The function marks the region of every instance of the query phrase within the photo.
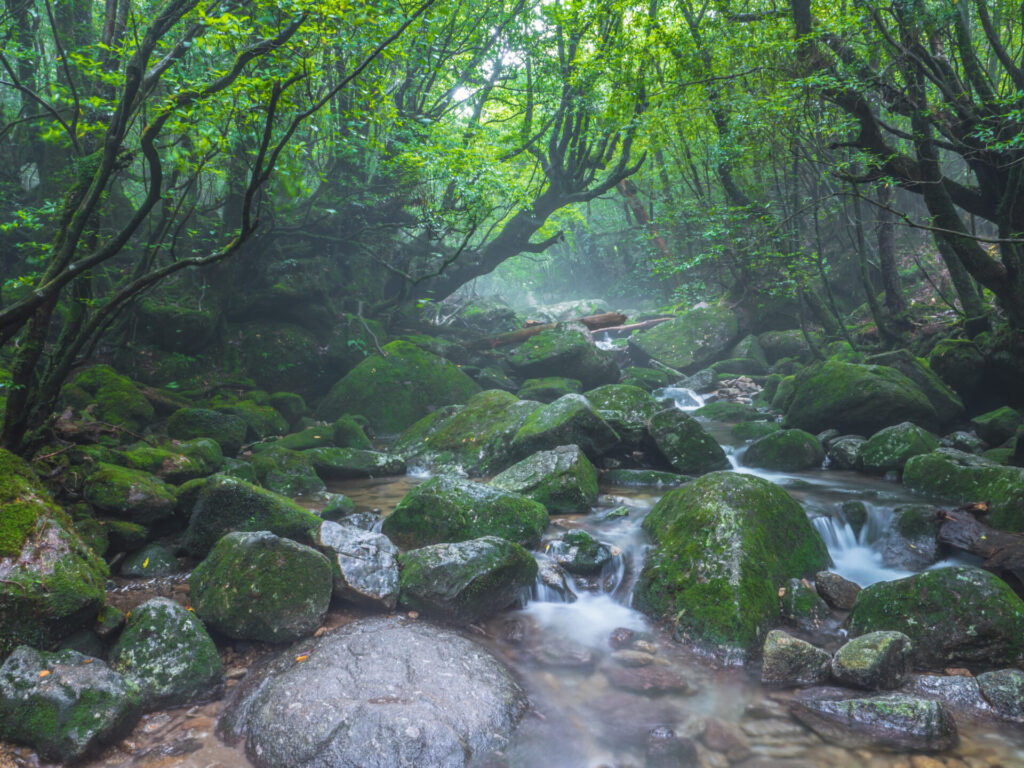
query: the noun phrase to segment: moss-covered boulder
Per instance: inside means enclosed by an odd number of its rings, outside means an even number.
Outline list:
[[[1018,722],[1024,722],[1024,672],[1019,669],[1001,669],[986,672],[977,676],[978,685],[982,695],[1001,717]]]
[[[917,385],[935,409],[940,425],[945,426],[953,425],[963,419],[965,415],[964,405],[959,395],[936,374],[925,359],[916,357],[906,349],[900,349],[868,357],[864,361],[869,364],[888,366],[901,372]]]
[[[98,365],[79,372],[62,390],[62,401],[78,410],[91,414],[94,419],[127,429],[137,433],[154,420],[154,408],[137,384],[130,379],[119,374],[108,365]]]
[[[619,436],[610,425],[595,412],[586,398],[581,395],[569,394],[532,412],[512,438],[511,449],[515,456],[521,458],[543,450],[549,450],[561,445],[576,445],[592,459],[596,459],[619,443]]]
[[[970,423],[980,437],[991,446],[996,446],[1000,445],[1016,435],[1024,420],[1020,412],[1007,406],[1002,407],[979,415],[972,418]]]
[[[107,566],[82,540],[66,514],[53,501],[27,463],[0,448],[0,596],[0,657],[4,656],[21,643],[46,647],[91,622],[104,603]]]
[[[569,377],[579,380],[585,389],[615,382],[619,379],[620,372],[612,353],[597,348],[584,327],[568,324],[538,333],[525,341],[510,354],[507,359],[515,374],[522,378]]]
[[[873,690],[892,690],[900,687],[909,669],[912,644],[910,638],[901,632],[891,631],[877,631],[865,634],[848,641],[835,652],[831,667],[833,677],[840,683],[848,686]]]
[[[438,406],[464,402],[479,391],[478,385],[454,364],[405,341],[394,341],[382,347],[385,355],[375,354],[365,359],[335,384],[319,405],[317,413],[320,418],[331,421],[346,413],[365,416],[374,430],[383,433],[397,433],[407,428]]]
[[[910,422],[906,421],[878,431],[860,446],[858,458],[860,467],[867,473],[883,474],[889,471],[902,472],[907,461],[914,456],[932,452],[939,447],[939,440],[935,435]]]
[[[738,325],[735,315],[724,305],[693,309],[669,321],[632,335],[629,340],[630,348],[644,357],[656,360],[677,370],[691,373],[721,357],[737,341]]]
[[[184,548],[191,556],[204,557],[221,536],[232,531],[266,531],[302,542],[310,542],[321,521],[318,517],[286,497],[239,479],[222,475],[215,475],[206,481],[196,495],[183,541]]]
[[[302,396],[292,392],[275,392],[269,395],[268,402],[282,417],[289,426],[296,424],[300,419],[310,413]]]
[[[176,502],[176,494],[174,488],[148,472],[134,470],[109,464],[100,463],[87,479],[84,494],[87,501],[99,511],[145,525],[151,524],[173,516]]]
[[[141,714],[141,699],[139,686],[135,682],[112,670],[99,660],[71,650],[45,653],[23,645],[17,648],[0,668],[0,738],[32,746],[43,760],[67,764],[73,764],[129,733]]]
[[[288,434],[276,440],[255,445],[252,449],[254,453],[259,453],[272,448],[280,448],[295,451],[304,451],[309,449],[335,445],[333,426],[324,424],[310,427]]]
[[[769,373],[768,367],[763,362],[748,358],[727,358],[729,359],[715,361],[710,367],[720,378],[724,379],[742,376],[763,376]]]
[[[154,344],[163,351],[185,355],[196,355],[203,351],[213,339],[217,324],[217,314],[213,311],[162,303],[152,299],[145,299],[136,305],[135,316],[137,320],[136,331],[145,342]]]
[[[727,468],[729,463],[724,451],[711,435],[707,433],[698,421],[691,416],[673,407],[658,412],[650,419],[649,432],[659,451],[670,464],[680,472],[687,474],[698,474]]]
[[[786,358],[807,361],[812,353],[803,332],[799,330],[786,330],[784,331],[768,331],[759,335],[758,340],[765,357],[767,363],[773,364],[782,359]]]
[[[588,391],[584,395],[594,408],[619,435],[624,444],[634,447],[643,446],[647,439],[647,424],[651,417],[662,408],[649,392],[638,387],[626,384],[610,384]]]
[[[247,424],[246,441],[251,442],[264,439],[271,436],[285,434],[288,430],[289,424],[278,411],[268,404],[262,404],[251,398],[212,405],[214,410],[241,418]]]
[[[794,384],[793,396],[786,409],[784,426],[800,428],[814,434],[833,427],[843,432],[872,434],[885,427],[905,421],[909,421],[928,430],[937,430],[938,420],[934,408],[915,383],[893,368],[832,361],[807,367],[798,375]]]
[[[330,323],[330,333],[326,341],[326,348],[323,358],[328,387],[357,366],[388,340],[384,327],[379,321],[362,317],[351,313],[345,313],[332,319]]]
[[[459,309],[452,324],[477,334],[489,336],[516,330],[522,326],[522,322],[516,313],[514,309],[494,296],[474,299]]]
[[[320,494],[326,490],[325,484],[314,468],[309,452],[286,449],[275,446],[253,456],[251,463],[257,475],[260,484],[269,490],[293,498]]]
[[[790,687],[814,685],[827,681],[830,674],[831,655],[826,651],[781,630],[773,630],[767,633],[762,653],[761,682],[767,686]]]
[[[803,469],[819,467],[825,459],[825,452],[821,444],[814,435],[799,429],[784,429],[772,432],[756,440],[748,447],[743,455],[743,463],[748,466],[783,471],[795,471]]]
[[[575,529],[565,533],[560,537],[548,543],[545,548],[545,553],[566,572],[579,575],[596,575],[601,573],[604,568],[612,562],[614,554],[610,546],[598,540],[585,530]]]
[[[778,431],[782,428],[777,422],[761,419],[759,420],[741,422],[732,426],[730,433],[736,440],[752,441]]]
[[[403,606],[443,620],[459,623],[471,623],[488,617],[512,604],[536,579],[538,567],[534,557],[520,545],[495,536],[487,536],[457,543],[438,544],[413,550],[400,555],[400,602]]]
[[[943,339],[934,346],[928,358],[931,369],[949,386],[967,400],[971,400],[985,387],[983,382],[986,372],[986,363],[984,355],[972,341],[961,339]]]
[[[549,521],[548,511],[542,504],[515,493],[457,478],[442,476],[430,479],[411,490],[383,522],[382,532],[400,547],[411,548],[443,542],[455,542],[487,536],[496,536],[528,546],[536,544]]]
[[[779,590],[780,615],[787,623],[795,626],[802,631],[810,633],[817,631],[832,617],[832,613],[827,604],[806,579],[792,578],[787,581],[785,586]]]
[[[622,369],[622,378],[620,383],[640,388],[648,392],[668,385],[673,382],[671,375],[664,371],[656,369],[638,366],[628,366]]]
[[[181,565],[171,550],[161,545],[155,543],[144,547],[125,558],[120,567],[120,572],[122,576],[130,578],[148,578],[171,575],[182,571]]]
[[[582,387],[581,380],[564,377],[552,376],[554,377],[534,378],[525,380],[516,395],[519,399],[532,400],[543,403],[550,403],[566,394],[580,394]]]
[[[630,487],[645,487],[668,488],[677,487],[691,481],[692,477],[671,472],[655,470],[631,469],[614,469],[601,472],[600,483],[604,485]]]
[[[902,505],[893,509],[892,518],[878,545],[881,550],[883,564],[890,567],[916,571],[921,570],[935,563],[939,558],[938,536],[940,527],[940,511],[935,507],[927,505]]]
[[[942,669],[948,666],[979,665],[993,667],[1014,665],[1024,658],[1024,603],[1007,584],[996,576],[979,568],[958,566],[927,571],[903,579],[873,584],[859,593],[846,623],[854,636],[881,630],[890,630],[905,633],[913,643],[912,657],[917,667]]]
[[[307,329],[297,324],[277,322],[252,322],[229,329],[229,334],[237,338],[237,350],[241,367],[262,388],[268,391],[283,391],[294,392],[306,397],[319,395],[329,383],[321,341]]]
[[[359,422],[349,414],[344,414],[332,423],[334,446],[344,448],[371,449],[372,445]]]
[[[514,465],[493,478],[489,484],[502,490],[520,494],[543,504],[550,514],[571,514],[586,513],[597,500],[598,492],[597,471],[577,445],[558,446],[550,451],[541,451]]]
[[[422,419],[403,433],[391,449],[412,464],[424,465],[433,469],[457,466],[471,476],[487,475],[503,469],[513,463],[512,439],[531,414],[541,407],[541,403],[520,400],[508,392],[500,390],[489,390],[475,395],[463,406],[451,412],[438,411]]]
[[[484,391],[495,389],[511,392],[516,392],[519,388],[519,384],[508,375],[508,373],[498,366],[485,366],[476,373],[474,378]]]
[[[323,447],[304,451],[316,473],[325,480],[333,480],[392,476],[406,474],[406,462],[401,458],[393,454],[354,448]]]
[[[187,441],[178,441],[156,446],[145,443],[138,443],[122,452],[115,462],[133,469],[150,473],[167,482],[176,485],[215,473],[223,465],[224,457],[219,445],[210,438],[198,438]]]
[[[216,697],[224,687],[224,670],[215,645],[203,626],[194,614],[172,600],[157,596],[132,610],[124,629],[110,653],[110,667],[135,680],[141,688],[143,709],[147,711],[158,709],[185,706]]]
[[[245,440],[248,428],[247,423],[241,418],[232,414],[205,408],[186,407],[175,411],[167,421],[167,430],[170,437],[180,440],[189,440],[199,437],[211,438],[216,441],[226,456],[235,456],[238,452]]]
[[[332,589],[332,573],[330,561],[315,549],[265,531],[230,533],[221,538],[205,560],[196,567],[189,580],[193,608],[204,623],[230,638],[271,642],[287,642],[312,634],[322,623],[329,606]]]
[[[864,437],[857,435],[843,435],[830,441],[827,454],[829,468],[839,470],[854,470],[860,468],[860,449],[866,441]]]
[[[907,488],[938,500],[944,500],[958,503],[983,502],[988,505],[988,521],[993,527],[1011,531],[1024,531],[1024,468],[999,465],[979,456],[948,448],[940,448],[930,453],[913,457],[905,464],[902,481]]]
[[[758,477],[727,472],[717,472],[700,477],[682,488],[668,492],[654,507],[642,525],[655,542],[634,589],[634,605],[650,615],[672,622],[677,632],[703,642],[749,652],[757,648],[771,624],[778,620],[778,590],[788,579],[814,575],[830,561],[826,546],[798,503],[782,489]]]
[[[765,414],[754,407],[750,405],[723,400],[719,400],[703,406],[692,412],[693,416],[710,420],[738,423],[764,419]]]

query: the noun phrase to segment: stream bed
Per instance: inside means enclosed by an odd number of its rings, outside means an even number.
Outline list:
[[[826,743],[787,714],[785,703],[793,692],[767,690],[758,683],[758,666],[729,665],[674,641],[667,632],[630,607],[631,590],[649,542],[640,525],[662,493],[648,489],[604,487],[598,505],[587,515],[554,517],[545,541],[570,528],[583,528],[616,549],[614,563],[598,576],[575,579],[573,602],[539,584],[524,606],[466,630],[505,661],[523,682],[532,704],[506,754],[508,768],[619,768],[686,764],[651,760],[648,752],[676,736],[693,738],[700,764],[712,768],[805,768],[859,766],[867,768],[1012,768],[1024,765],[1024,728],[959,720],[961,743],[952,753],[927,757],[843,749]],[[733,442],[726,424],[709,423],[705,425],[728,452],[735,471],[755,473],[782,486],[800,502],[828,544],[836,572],[862,586],[910,573],[884,566],[876,544],[885,529],[891,509],[899,504],[923,502],[894,482],[850,472],[814,470],[791,473],[766,472],[742,467],[742,446]],[[242,751],[219,742],[213,731],[222,702],[146,715],[130,737],[87,764],[91,768],[165,768],[243,768],[250,765]],[[422,476],[335,483],[329,490],[351,496],[359,509],[389,511]],[[126,610],[158,594],[184,601],[188,579],[181,576],[144,582],[120,581],[109,602]],[[274,647],[237,642],[223,650],[230,689],[249,666]],[[869,519],[857,536],[838,511],[850,499],[865,503]],[[30,750],[0,746],[0,768],[40,764]],[[334,608],[327,618],[328,629],[365,615],[362,611]]]

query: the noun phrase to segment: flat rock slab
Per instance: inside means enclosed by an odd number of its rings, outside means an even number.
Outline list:
[[[248,676],[236,689],[217,728],[227,740],[244,740],[247,756],[259,768],[287,765],[293,768],[380,768],[402,766],[460,767],[495,750],[504,749],[527,706],[526,695],[507,668],[482,647],[455,632],[426,623],[394,618],[375,618],[355,621],[314,641],[300,642]]]

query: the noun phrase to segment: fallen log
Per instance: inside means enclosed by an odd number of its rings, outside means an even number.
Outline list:
[[[525,328],[491,337],[476,339],[464,345],[469,349],[494,348],[520,343],[533,336],[556,327],[556,323],[530,324]],[[608,326],[620,326],[627,318],[625,314],[609,312],[578,318],[570,322],[581,323],[591,331],[607,329]]]
[[[986,512],[985,504],[971,504],[949,511],[941,512],[941,525],[938,538],[940,542],[955,548],[984,558],[983,567],[994,572],[1009,572],[1024,584],[1024,535],[997,530],[981,522],[975,515]]]
[[[659,317],[631,324],[613,326],[600,328],[601,332],[614,332],[639,330],[649,328],[668,321],[674,318],[670,317]]]

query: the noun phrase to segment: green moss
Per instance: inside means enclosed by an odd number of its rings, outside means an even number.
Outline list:
[[[211,404],[212,408],[219,412],[239,417],[246,423],[247,427],[245,439],[249,441],[261,440],[274,435],[282,435],[288,431],[289,424],[273,406],[261,404],[250,398],[223,404]]]
[[[87,480],[84,494],[87,501],[100,511],[127,518],[142,524],[148,524],[173,516],[176,500],[174,489],[149,473],[108,464],[100,463]]]
[[[785,429],[774,431],[754,441],[743,454],[744,465],[782,471],[794,471],[821,466],[825,456],[825,452],[817,438],[809,433],[798,429]]]
[[[909,422],[904,422],[884,429],[876,433],[862,445],[859,451],[859,459],[865,472],[880,474],[889,471],[902,471],[907,461],[913,456],[929,453],[939,447],[938,437]]]
[[[285,420],[290,425],[295,424],[300,418],[308,413],[308,409],[303,398],[297,394],[289,392],[277,392],[270,395],[268,402]]]
[[[590,457],[595,459],[618,443],[620,439],[617,433],[595,412],[586,397],[570,394],[538,409],[528,415],[512,439],[511,450],[515,456],[524,457],[541,450],[551,449],[561,445],[576,445]]]
[[[575,393],[580,393],[583,384],[577,379],[555,376],[550,377],[527,379],[517,393],[519,399],[534,400],[544,403],[549,403],[566,394]]]
[[[629,338],[630,347],[638,350],[645,355],[683,372],[692,372],[708,364],[728,349],[738,336],[738,325],[735,315],[724,305],[691,310],[670,321],[633,335]]]
[[[246,437],[248,425],[242,418],[228,413],[202,408],[187,407],[177,410],[168,420],[167,427],[168,433],[173,439],[188,440],[199,437],[211,438],[217,442],[225,455],[232,456],[237,454]]]
[[[694,411],[692,415],[699,418],[728,422],[745,422],[763,419],[764,414],[752,406],[722,400],[708,404]]]
[[[754,421],[747,421],[736,424],[731,428],[731,435],[738,440],[753,440],[781,430],[781,426],[776,421],[756,420]]]
[[[371,449],[372,445],[364,432],[362,427],[357,420],[348,414],[344,414],[332,423],[334,445],[343,448]]]
[[[317,475],[310,457],[305,452],[295,451],[275,446],[254,456],[251,463],[256,472],[260,482],[265,488],[292,498],[300,496],[321,494],[325,489],[324,481]]]
[[[490,485],[503,490],[521,494],[543,504],[551,514],[566,514],[585,513],[598,499],[597,472],[593,465],[576,445],[559,447],[550,451],[539,452],[505,470],[490,481]]]
[[[670,408],[657,413],[650,419],[649,432],[658,449],[668,462],[678,471],[687,474],[699,474],[729,467],[729,463],[724,451],[711,435],[707,433],[698,421],[689,415],[674,408]]]
[[[132,380],[118,374],[108,365],[97,365],[80,372],[64,388],[62,397],[65,403],[80,411],[90,407],[94,419],[123,427],[134,432],[140,431],[154,419],[154,409],[139,387]]]

